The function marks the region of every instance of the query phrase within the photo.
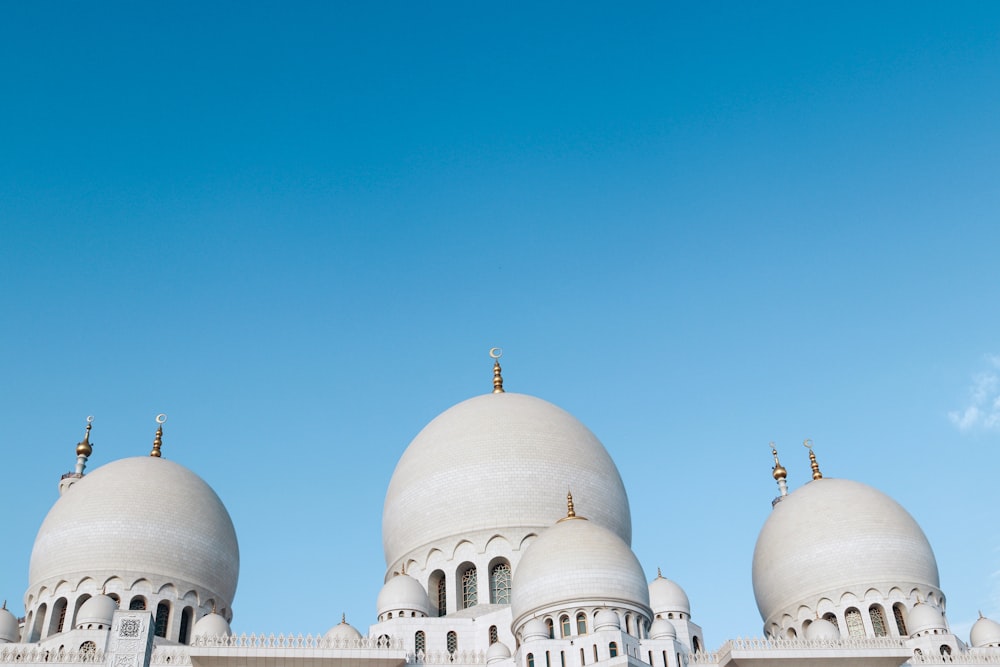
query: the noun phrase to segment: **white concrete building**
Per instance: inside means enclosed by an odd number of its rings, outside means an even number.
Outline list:
[[[981,617],[966,640],[950,632],[934,554],[920,527],[900,505],[877,490],[849,480],[824,478],[812,453],[813,481],[790,493],[776,451],[773,472],[780,493],[758,539],[753,560],[753,585],[765,635],[757,640],[729,640],[709,651],[682,587],[661,576],[648,583],[630,545],[632,529],[628,498],[616,466],[598,439],[574,417],[540,398],[504,392],[499,362],[494,364],[494,392],[459,403],[426,425],[403,454],[388,485],[383,514],[383,543],[388,570],[377,600],[377,618],[364,634],[342,621],[320,637],[232,636],[229,624],[239,571],[239,549],[233,524],[222,501],[204,481],[183,466],[161,458],[162,418],[151,456],[118,460],[84,475],[91,449],[88,434],[77,447],[77,469],[60,480],[60,496],[41,525],[32,551],[24,619],[0,608],[0,662],[36,666],[95,662],[109,667],[168,665],[203,667],[400,667],[425,664],[492,665],[496,667],[679,666],[857,665],[1000,664],[1000,623]],[[505,451],[505,466],[496,465],[495,452]],[[491,492],[469,496],[470,485]]]

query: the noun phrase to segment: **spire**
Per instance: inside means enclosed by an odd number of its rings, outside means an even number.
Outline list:
[[[662,572],[660,567],[657,567],[657,578],[663,578]]]
[[[346,615],[343,611],[342,613],[341,624],[346,624]]]
[[[158,426],[154,439],[152,452],[150,452],[150,456],[152,457],[161,458],[162,437],[163,431],[162,426],[168,417],[162,413],[156,416],[155,421],[157,422]]]
[[[499,360],[502,355],[502,348],[498,347],[490,348],[489,356],[494,359],[493,376],[493,393],[504,393],[503,382]]]
[[[770,445],[775,464],[772,469],[772,475],[777,483],[779,490],[779,496],[774,499],[771,506],[773,506],[787,495],[787,471],[780,463],[777,451],[773,440]]]
[[[566,516],[558,521],[559,522],[578,519],[582,520],[586,520],[586,517],[576,516],[575,508],[572,494],[568,489],[566,498],[567,502],[567,512]]]
[[[93,416],[88,416],[84,439],[78,443],[76,448],[77,462],[75,473],[81,475],[83,474],[87,460],[92,453],[92,446],[89,440],[90,432],[92,428]]]
[[[820,471],[816,457],[812,449],[813,444],[811,439],[806,439],[802,444],[809,449],[809,456],[812,472],[812,479],[815,480],[822,479],[823,475]]]

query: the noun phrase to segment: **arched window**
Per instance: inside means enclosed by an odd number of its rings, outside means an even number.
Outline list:
[[[110,598],[120,607],[120,602],[121,604],[120,598],[117,594],[113,593],[110,593],[106,595]]]
[[[845,620],[847,627],[849,637],[864,637],[865,633],[862,616],[859,610],[855,608],[849,608],[845,613]]]
[[[435,591],[436,595],[435,597],[437,606],[437,617],[445,616],[447,612],[447,596],[446,579],[444,573],[440,570],[431,573],[429,589]]]
[[[594,663],[599,661],[598,650],[596,643],[593,647],[593,659]]]
[[[566,664],[565,651],[560,651],[560,663],[561,667],[566,667]]]
[[[797,634],[795,629],[790,627],[786,630],[786,635],[788,639],[795,639],[797,638]]]
[[[888,635],[884,614],[882,608],[874,603],[869,609],[869,613],[873,628],[874,634],[877,637],[883,637]]]
[[[633,630],[632,615],[626,612],[625,617],[625,629],[626,633],[631,635],[634,634]]]
[[[940,650],[940,654],[943,656],[947,656],[951,655],[951,648],[947,645],[941,645]]]
[[[80,645],[79,649],[81,656],[81,661],[88,662],[95,660],[96,648],[96,643],[92,641],[86,641]]]
[[[618,647],[616,642],[609,642],[609,649],[610,657],[613,658],[618,656]]]
[[[51,617],[48,632],[45,634],[49,635],[62,632],[65,620],[67,609],[67,599],[61,597],[52,605]]]
[[[179,642],[186,645],[189,641],[189,634],[194,612],[192,607],[189,606],[184,608],[181,616],[179,634]]]
[[[458,648],[457,634],[453,631],[449,631],[447,634],[447,649],[448,653],[453,655],[457,652]]]
[[[470,565],[461,573],[462,599],[462,608],[470,608],[476,606],[478,602],[478,593],[477,572],[475,566]]]
[[[92,597],[88,594],[84,594],[77,598],[74,604],[74,609],[70,624],[69,629],[75,629],[76,624],[76,620],[78,615],[79,610],[85,602]]]
[[[906,628],[903,605],[900,603],[896,603],[893,607],[893,614],[899,636],[904,637],[908,636]]]
[[[837,618],[835,614],[827,612],[823,617],[823,619],[829,622],[833,625],[839,629],[839,623]]]
[[[392,612],[388,612],[387,616],[387,620],[391,620],[393,618],[393,614]]]
[[[129,606],[129,610],[146,610],[146,599],[140,596],[135,596],[130,602]]]
[[[569,618],[567,615],[563,615],[560,619],[561,635],[563,638],[571,636],[571,627]]]
[[[415,653],[421,654],[426,652],[426,637],[424,631],[416,631],[414,638]]]
[[[534,658],[533,654],[528,652],[527,657],[527,667],[535,667]]]
[[[550,652],[546,650],[545,655],[545,667],[551,667]]]
[[[154,634],[159,637],[166,638],[167,634],[169,616],[170,612],[170,604],[166,601],[161,601],[157,606],[155,620],[155,627]]]
[[[580,613],[576,616],[577,634],[579,635],[583,635],[587,634],[587,619],[585,613]]]
[[[580,664],[581,666],[586,664],[585,661],[585,653],[584,648],[581,647],[579,650],[580,652]]]
[[[509,564],[505,562],[495,564],[490,572],[490,602],[496,604],[510,604],[511,577],[511,569]]]
[[[554,639],[554,621],[550,618],[545,618],[545,622],[548,632],[548,638]]]
[[[489,627],[489,641],[490,645],[498,642],[498,631],[497,626],[494,625]]]
[[[692,644],[693,652],[697,652],[701,651],[700,639],[696,636],[692,636]]]
[[[29,642],[37,642],[41,637],[45,615],[47,610],[47,606],[44,602],[38,608],[35,613],[35,618],[34,625],[30,634]]]

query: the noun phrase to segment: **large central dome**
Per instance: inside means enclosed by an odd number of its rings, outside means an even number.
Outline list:
[[[425,546],[453,537],[492,531],[498,534],[521,532],[525,528],[543,530],[565,514],[566,490],[572,490],[579,512],[618,535],[628,545],[631,540],[631,521],[627,495],[617,468],[600,441],[571,414],[544,400],[522,394],[494,393],[469,399],[440,414],[415,437],[398,462],[386,495],[383,517],[383,545],[389,567]]]

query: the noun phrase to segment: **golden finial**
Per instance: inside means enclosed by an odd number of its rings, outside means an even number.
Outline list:
[[[489,354],[494,360],[493,375],[493,393],[504,393],[503,382],[499,360],[502,355],[502,348],[496,347],[490,349]]]
[[[778,453],[774,442],[773,441],[769,443],[771,449],[775,464],[772,470],[773,477],[777,481],[787,479],[787,471],[780,463]]]
[[[567,518],[574,518],[576,517],[573,499],[572,495],[569,490],[567,493]]]
[[[661,569],[660,567],[657,567],[657,578],[663,578],[662,574]]]
[[[812,479],[815,480],[822,479],[823,475],[820,471],[817,460],[812,448],[813,444],[812,439],[805,439],[803,445],[809,449],[809,456],[812,472]]]
[[[93,416],[88,416],[84,439],[77,445],[76,452],[77,456],[89,457],[92,453],[92,446],[89,440],[89,436],[94,418]]]
[[[346,614],[342,612],[341,624],[346,624]]]
[[[156,416],[156,420],[158,427],[154,439],[153,448],[149,455],[152,457],[161,457],[162,437],[163,431],[162,426],[168,417],[162,413]]]

